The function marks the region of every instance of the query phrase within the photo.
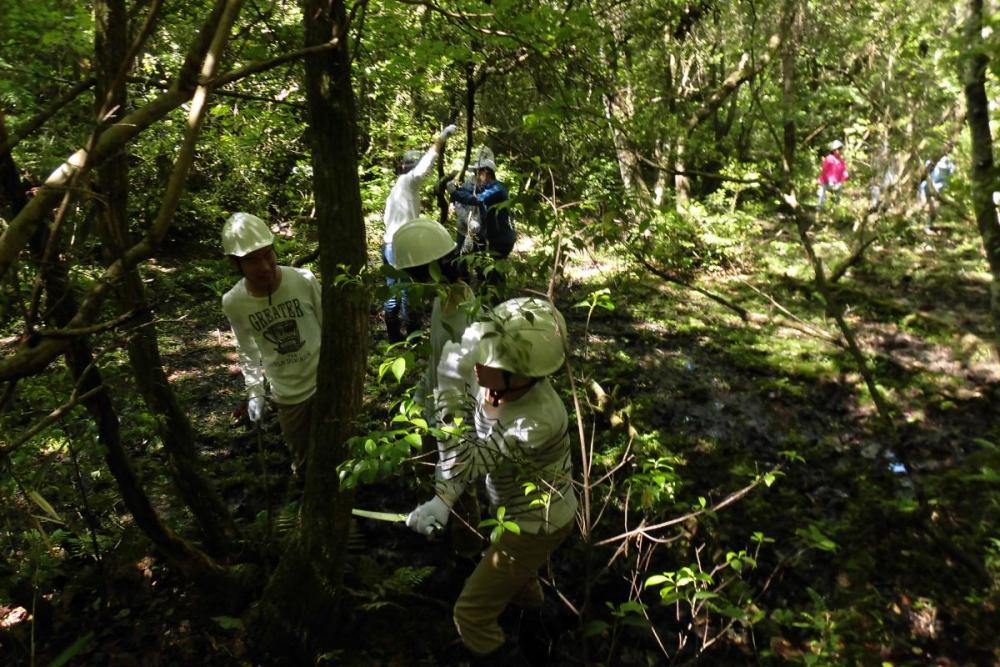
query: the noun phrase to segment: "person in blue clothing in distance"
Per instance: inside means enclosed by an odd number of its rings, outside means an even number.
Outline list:
[[[468,219],[468,237],[471,241],[471,253],[484,253],[494,261],[504,259],[512,252],[516,238],[516,234],[509,210],[509,195],[506,186],[496,178],[497,167],[493,159],[481,154],[474,167],[475,175],[475,183],[459,186],[453,180],[447,186],[452,202],[472,209]],[[496,271],[487,271],[487,282],[497,285],[501,279],[500,273]]]

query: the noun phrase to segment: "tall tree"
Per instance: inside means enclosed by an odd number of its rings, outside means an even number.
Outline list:
[[[122,311],[137,313],[141,325],[130,334],[128,345],[129,356],[136,382],[148,407],[159,416],[159,433],[172,465],[172,477],[180,495],[191,510],[207,542],[216,552],[223,551],[235,536],[236,530],[227,508],[206,477],[196,449],[198,437],[169,384],[161,359],[157,337],[157,328],[151,314],[138,267],[133,267],[122,276],[117,292]],[[110,124],[124,116],[128,101],[125,74],[131,71],[126,8],[123,0],[97,0],[94,5],[97,82],[95,100],[98,128]],[[119,258],[134,242],[128,230],[128,202],[129,180],[127,147],[111,156],[96,169],[97,185],[102,196],[99,200],[97,215],[108,262]],[[150,15],[147,25],[155,21],[155,15]]]
[[[270,646],[286,646],[289,636],[301,639],[307,647],[331,643],[340,601],[353,494],[339,486],[338,465],[347,458],[346,442],[354,429],[361,402],[366,363],[368,296],[358,277],[367,260],[358,174],[356,120],[347,37],[349,23],[344,3],[339,0],[306,0],[304,7],[305,47],[334,43],[335,48],[306,57],[305,63],[306,90],[309,110],[316,217],[319,229],[320,263],[323,279],[323,331],[315,400],[312,435],[300,520],[282,559],[267,586],[258,621]]]
[[[973,202],[976,221],[992,276],[990,291],[990,312],[994,330],[994,346],[1000,351],[1000,222],[993,199],[993,193],[996,189],[996,179],[989,114],[989,103],[986,91],[986,69],[989,59],[984,47],[982,36],[983,24],[983,0],[969,0],[964,33],[966,47],[964,69],[962,73],[967,109],[967,120],[971,139]]]

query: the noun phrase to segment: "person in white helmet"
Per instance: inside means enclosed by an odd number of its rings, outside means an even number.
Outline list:
[[[422,283],[438,282],[443,288],[433,299],[429,329],[430,349],[427,370],[418,387],[417,396],[422,398],[428,415],[433,416],[433,391],[437,386],[437,367],[443,347],[447,342],[459,340],[466,328],[479,318],[474,295],[466,281],[463,268],[456,260],[455,242],[442,224],[427,217],[418,217],[402,225],[395,233],[392,244],[394,249],[394,268],[406,271],[415,282]]]
[[[482,313],[474,294],[468,284],[464,265],[458,261],[458,249],[446,228],[436,221],[426,217],[420,217],[406,223],[398,229],[393,238],[395,259],[394,268],[406,271],[415,283],[434,283],[438,290],[433,300],[429,329],[429,350],[426,370],[414,391],[414,398],[423,408],[425,417],[430,424],[437,425],[434,407],[434,391],[438,386],[437,369],[445,343],[459,341],[466,328],[479,319]],[[462,556],[477,556],[482,548],[482,538],[475,528],[479,520],[479,506],[474,493],[465,493],[456,504],[457,515],[463,520],[458,521],[451,532],[452,546]]]
[[[278,265],[271,230],[261,218],[241,211],[229,217],[222,228],[222,248],[242,277],[222,298],[222,306],[236,338],[241,366],[249,395],[248,416],[256,423],[262,418],[265,405],[265,378],[269,384],[284,438],[292,456],[293,471],[302,472],[306,463],[309,441],[311,417],[321,339],[322,319],[321,287],[313,273],[307,269]]]
[[[473,167],[476,176],[473,184],[459,186],[453,181],[446,186],[453,202],[461,214],[460,206],[472,210],[468,218],[468,237],[471,241],[471,252],[483,252],[494,260],[505,259],[512,252],[516,239],[516,233],[510,217],[508,189],[496,176],[496,165],[491,156],[481,154]],[[498,271],[486,272],[486,283],[496,286],[500,284],[502,277]],[[459,244],[466,241],[460,232]]]
[[[456,125],[448,125],[436,138],[431,147],[423,155],[418,151],[408,151],[402,155],[397,171],[398,177],[387,199],[384,211],[384,232],[382,250],[383,261],[391,266],[394,260],[392,239],[395,233],[404,223],[419,216],[420,212],[421,189],[437,157],[443,150],[447,138],[456,131]],[[414,329],[419,328],[419,318],[416,313],[409,313],[407,292],[398,288],[384,303],[383,310],[388,335],[391,342],[403,340],[402,326],[404,321]],[[397,283],[396,279],[389,277],[385,282],[391,287]]]
[[[448,523],[452,505],[471,481],[485,474],[487,492],[494,509],[504,507],[504,520],[516,523],[519,530],[503,530],[485,553],[457,599],[452,616],[464,646],[476,656],[499,661],[513,659],[506,654],[517,650],[515,643],[507,641],[497,619],[510,602],[525,608],[540,608],[545,599],[536,572],[572,531],[578,501],[573,486],[567,409],[547,378],[565,363],[565,323],[560,313],[547,301],[529,297],[509,300],[496,307],[488,321],[470,325],[459,343],[446,343],[439,366],[436,399],[440,422],[458,431],[452,441],[439,446],[435,497],[412,510],[406,524],[418,533],[431,534]],[[457,427],[460,421],[472,427],[462,434]]]

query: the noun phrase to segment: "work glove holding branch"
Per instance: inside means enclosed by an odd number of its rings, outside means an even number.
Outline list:
[[[408,516],[406,520],[406,525],[416,532],[426,536],[433,536],[447,524],[450,512],[450,507],[444,500],[436,496],[430,500],[416,507]]]
[[[442,130],[439,136],[439,140],[446,140],[450,136],[456,132],[457,128],[456,124],[450,124]]]

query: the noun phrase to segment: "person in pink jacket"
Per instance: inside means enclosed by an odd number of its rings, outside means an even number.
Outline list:
[[[818,180],[819,185],[818,192],[818,209],[822,209],[825,201],[827,190],[832,191],[836,197],[839,193],[840,189],[848,177],[846,164],[841,154],[843,143],[839,140],[835,140],[829,144],[829,153],[822,159],[820,174]]]

